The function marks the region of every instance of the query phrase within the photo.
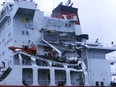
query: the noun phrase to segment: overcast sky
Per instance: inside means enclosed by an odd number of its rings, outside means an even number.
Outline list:
[[[80,21],[83,34],[84,33],[85,33],[89,34],[90,38],[90,39],[94,40],[98,38],[100,42],[105,43],[109,43],[110,45],[110,42],[114,41],[116,44],[116,0],[73,0],[71,1],[75,4],[73,6],[79,9],[79,13]],[[62,1],[64,3],[68,0],[34,0],[38,3],[38,8],[39,6],[40,10],[47,12],[51,12],[51,10],[55,7]],[[0,2],[6,1],[4,0],[0,0]]]

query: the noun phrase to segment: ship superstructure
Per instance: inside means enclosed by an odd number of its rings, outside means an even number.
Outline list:
[[[51,15],[51,17],[45,17],[43,12],[38,9],[37,8],[37,4],[31,0],[15,0],[11,3],[7,2],[8,3],[5,3],[0,13],[0,69],[0,85],[13,86],[25,86],[23,85],[30,86],[110,86],[111,80],[112,82],[110,63],[111,62],[107,61],[105,55],[108,53],[115,51],[116,49],[115,47],[106,47],[97,41],[94,43],[87,42],[88,38],[90,37],[86,34],[82,34],[80,24],[78,13],[77,14],[78,10],[79,9],[72,7],[72,3],[69,7],[69,5],[64,5],[61,3],[54,9]]]

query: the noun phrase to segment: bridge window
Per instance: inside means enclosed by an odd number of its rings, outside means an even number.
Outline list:
[[[31,58],[29,56],[22,54],[21,53],[22,60],[22,64],[25,65],[31,65]]]
[[[70,29],[71,25],[72,24],[67,23],[69,24],[65,24],[65,27],[69,27]]]
[[[25,31],[22,31],[22,35],[26,34],[25,33]]]
[[[48,69],[38,69],[38,82],[40,86],[48,86],[50,83],[50,70]],[[53,78],[54,78],[54,77],[53,76]]]
[[[37,59],[36,62],[37,65],[40,66],[49,66],[49,63],[46,61]]]
[[[26,35],[29,35],[29,33],[30,32],[26,31]]]
[[[64,86],[66,82],[66,71],[64,70],[55,70],[55,84],[59,86]]]
[[[70,73],[71,75],[70,79],[71,77],[71,82],[72,86],[83,86],[84,84],[84,76],[82,72],[71,71]]]
[[[23,68],[22,73],[22,81],[23,85],[28,86],[32,85],[33,83],[33,69],[29,68]]]
[[[13,56],[14,64],[15,65],[19,65],[20,61],[18,54],[17,54]]]

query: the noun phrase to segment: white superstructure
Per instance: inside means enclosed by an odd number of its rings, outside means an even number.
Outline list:
[[[106,60],[105,54],[115,51],[116,49],[115,47],[106,47],[99,43],[98,42],[92,43],[86,42],[89,38],[87,34],[82,34],[80,26],[79,18],[77,13],[78,9],[77,8],[73,8],[72,6],[71,1],[68,5],[64,5],[60,4],[54,9],[52,14],[51,17],[45,17],[43,12],[38,9],[37,8],[37,4],[31,0],[13,0],[15,1],[5,3],[0,13],[0,85],[5,86],[3,85],[12,86],[25,86],[23,85],[32,86],[110,86],[112,80],[111,73],[110,62]],[[71,5],[69,6],[68,6],[70,3]]]

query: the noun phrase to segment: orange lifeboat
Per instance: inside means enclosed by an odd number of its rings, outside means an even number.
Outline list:
[[[37,50],[35,45],[33,45],[29,48],[27,47],[19,48],[21,47],[10,46],[9,49],[13,51],[16,51],[16,49],[20,49],[21,51],[29,54],[36,55]]]

